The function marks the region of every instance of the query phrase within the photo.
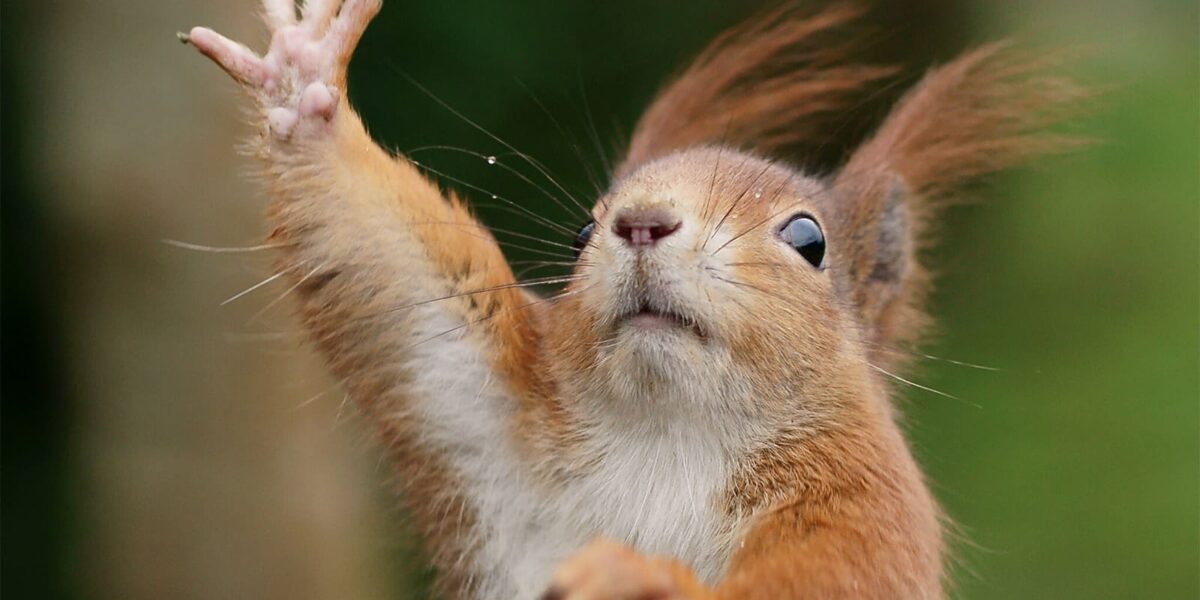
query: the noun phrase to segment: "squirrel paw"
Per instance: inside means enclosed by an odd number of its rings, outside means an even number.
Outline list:
[[[562,562],[556,570],[549,590],[542,595],[541,600],[682,600],[683,596],[677,588],[670,570],[664,562],[643,556],[624,546],[612,541],[602,539],[591,543]]]
[[[380,9],[382,0],[307,0],[298,18],[294,0],[264,0],[264,9],[272,37],[269,50],[262,56],[206,27],[196,27],[179,37],[183,42],[191,44],[259,98],[271,132],[278,139],[290,139],[299,130],[321,131],[337,111],[345,84],[346,70],[351,56],[367,25]]]

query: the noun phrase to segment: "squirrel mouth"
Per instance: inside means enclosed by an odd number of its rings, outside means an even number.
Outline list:
[[[695,320],[675,312],[660,310],[643,303],[638,309],[624,316],[622,320],[625,325],[643,331],[649,331],[678,329],[689,330],[702,339],[706,336]]]

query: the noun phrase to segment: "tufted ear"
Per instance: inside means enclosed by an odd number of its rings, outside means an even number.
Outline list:
[[[1019,53],[997,42],[968,53],[945,66],[931,71],[897,103],[875,134],[854,153],[832,182],[835,205],[829,232],[841,241],[837,281],[843,296],[855,307],[873,363],[884,368],[903,366],[903,357],[928,323],[922,308],[928,292],[930,277],[920,260],[941,207],[960,198],[965,184],[982,175],[1009,168],[1041,154],[1064,151],[1085,142],[1079,138],[1046,132],[1047,127],[1077,112],[1091,93],[1068,80],[1048,74],[1060,61],[1054,57]]]
[[[833,198],[837,206],[829,225],[829,239],[837,241],[833,272],[841,296],[848,299],[856,311],[873,364],[886,368],[899,366],[897,359],[905,356],[899,348],[908,346],[926,328],[927,318],[922,309],[929,287],[929,277],[918,257],[919,239],[925,227],[920,221],[920,201],[897,173],[887,170],[854,180],[847,178],[837,181]]]
[[[754,150],[767,155],[821,141],[819,133],[858,99],[866,87],[896,73],[896,68],[854,63],[848,59],[862,43],[845,29],[864,12],[853,2],[841,1],[815,11],[803,11],[797,2],[784,2],[721,34],[706,47],[691,64],[657,95],[635,126],[626,156],[614,172],[618,178],[644,163],[671,152],[692,146],[715,144]]]

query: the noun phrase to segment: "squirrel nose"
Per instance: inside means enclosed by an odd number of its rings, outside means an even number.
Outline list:
[[[629,245],[636,248],[641,247],[650,247],[656,244],[659,240],[672,234],[680,228],[681,221],[667,210],[660,208],[625,208],[617,215],[612,230]]]

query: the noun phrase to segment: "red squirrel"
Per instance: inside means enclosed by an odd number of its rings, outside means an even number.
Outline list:
[[[1050,61],[997,43],[981,47],[925,74],[833,176],[815,177],[771,156],[787,144],[816,135],[815,119],[844,107],[850,95],[890,74],[885,68],[848,64],[812,39],[857,17],[859,9],[841,4],[801,16],[789,7],[775,8],[721,35],[653,101],[633,130],[627,151],[576,240],[577,260],[562,292],[541,298],[520,285],[494,239],[455,192],[438,188],[410,159],[387,152],[373,141],[345,97],[347,63],[382,0],[263,0],[272,41],[263,55],[200,26],[181,36],[235,79],[254,100],[259,134],[253,141],[270,201],[270,237],[310,338],[385,442],[437,573],[436,591],[451,598],[629,599],[942,598],[945,550],[941,515],[897,423],[892,386],[908,364],[901,350],[915,343],[928,321],[922,308],[931,280],[921,262],[937,211],[972,179],[1068,144],[1046,131],[1084,92],[1048,71]]]

